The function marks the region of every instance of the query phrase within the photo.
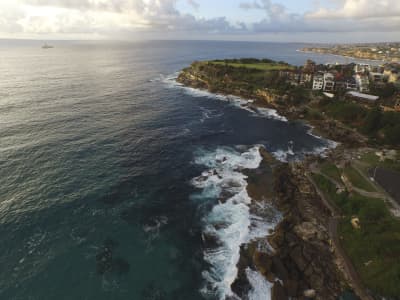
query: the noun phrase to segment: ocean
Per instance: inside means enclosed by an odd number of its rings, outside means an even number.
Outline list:
[[[41,49],[41,42],[2,40],[0,48],[0,299],[145,299],[222,299],[233,294],[229,286],[235,278],[240,245],[254,238],[264,236],[279,220],[279,213],[267,204],[260,210],[270,212],[263,218],[251,215],[249,208],[251,200],[247,194],[245,177],[239,170],[243,168],[257,168],[261,159],[258,148],[263,146],[281,160],[301,159],[306,153],[321,153],[333,144],[310,134],[310,128],[301,123],[288,121],[271,110],[249,111],[242,108],[243,99],[218,95],[183,87],[175,82],[177,72],[195,60],[247,57],[270,58],[300,65],[309,57],[322,63],[348,60],[334,56],[308,54],[295,51],[304,45],[297,44],[181,41],[117,42],[54,42],[55,49]],[[254,270],[248,269],[246,273],[252,286],[248,299],[268,299],[270,285]],[[212,236],[216,242],[210,245],[204,242],[204,236]],[[218,200],[222,194],[229,195],[224,202]]]

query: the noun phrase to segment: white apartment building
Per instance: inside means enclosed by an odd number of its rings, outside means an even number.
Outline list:
[[[354,77],[356,81],[358,90],[361,92],[368,92],[369,90],[369,81],[368,76],[359,74],[358,74],[354,76]]]
[[[354,68],[355,73],[367,73],[365,72],[370,71],[371,67],[369,64],[356,64]]]
[[[334,76],[332,73],[325,73],[323,77],[324,81],[323,88],[324,91],[329,92],[333,92],[335,87],[335,83]]]
[[[315,76],[314,74],[313,83],[313,88],[311,89],[316,90],[322,90],[324,85],[324,76],[321,74],[316,74]]]

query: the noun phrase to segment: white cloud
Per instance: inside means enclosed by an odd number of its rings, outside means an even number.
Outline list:
[[[321,8],[314,12],[310,12],[305,16],[309,18],[320,19],[336,19],[351,18],[356,19],[375,18],[381,18],[400,17],[400,0],[346,0],[342,1],[337,1],[339,6],[337,9],[331,9]],[[400,23],[398,23],[399,28],[400,27]]]
[[[196,10],[198,10],[200,6],[200,5],[197,1],[193,0],[187,0],[187,2],[190,6]]]
[[[76,34],[84,34],[91,33],[108,37],[138,32],[143,34],[150,31],[153,35],[158,30],[161,36],[163,32],[171,31],[184,32],[190,31],[208,33],[219,33],[225,31],[231,32],[237,30],[224,17],[210,19],[196,18],[192,15],[182,13],[177,10],[176,5],[178,0],[15,0],[11,4],[0,1],[0,33],[8,34],[21,32],[26,35],[75,33]],[[199,7],[198,1],[190,0],[184,0],[195,9]]]
[[[308,32],[400,32],[400,0],[376,0],[372,1],[362,0],[330,0],[330,2],[336,4],[337,9],[320,8],[322,2],[317,0],[314,4],[318,9],[302,14],[289,13],[287,8],[279,3],[275,3],[270,0],[257,0],[259,1],[244,2],[240,5],[242,9],[248,10],[253,9],[264,10],[266,14],[266,18],[262,21],[256,22],[252,25],[253,30],[257,32],[297,32],[301,33]]]
[[[234,24],[228,21],[226,17],[212,18],[196,17],[191,14],[181,12],[177,9],[179,1],[184,1],[197,11],[200,2],[196,0],[0,0],[0,36],[16,37],[20,36],[37,37],[41,35],[46,35],[60,38],[68,36],[90,36],[109,38],[121,38],[134,36],[156,38],[170,37],[175,38],[208,38],[228,36],[243,39],[244,35],[253,36],[267,34],[310,33],[324,32],[328,33],[361,32],[390,32],[398,35],[396,39],[400,39],[400,0],[314,0],[314,10],[306,13],[293,13],[288,8],[274,0],[246,0],[239,6],[243,9],[264,11],[265,16],[264,20],[244,23],[239,20]],[[336,10],[326,8],[327,2],[336,5]],[[228,0],[226,5],[232,3]]]

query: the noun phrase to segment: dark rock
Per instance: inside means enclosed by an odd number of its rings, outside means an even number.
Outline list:
[[[237,265],[238,273],[237,277],[231,286],[232,291],[240,297],[243,298],[244,295],[248,295],[249,291],[250,291],[251,287],[246,274],[246,269],[252,265],[252,258],[254,254],[255,248],[256,245],[250,244],[246,247],[241,245],[240,253],[240,257],[239,261]]]
[[[266,276],[270,271],[271,273],[272,265],[272,260],[270,256],[266,253],[255,251],[253,259],[255,265],[260,272],[262,274]]]
[[[111,249],[107,247],[103,247],[101,251],[96,255],[97,269],[97,273],[101,275],[105,274],[107,272],[112,270],[112,259],[113,259],[112,255],[112,251]]]
[[[304,271],[308,265],[308,263],[302,254],[302,250],[300,246],[297,246],[290,252],[290,256],[297,266],[301,271]]]
[[[294,234],[290,232],[289,232],[285,234],[285,239],[287,243],[290,247],[292,247],[298,244],[298,239],[295,234]]]
[[[310,278],[310,285],[315,289],[319,291],[320,290],[324,288],[324,284],[323,277],[319,275],[315,274],[312,274]]]
[[[122,275],[128,273],[130,270],[130,264],[125,260],[119,257],[114,260],[113,261],[112,268],[118,275]]]
[[[114,240],[110,239],[112,238],[107,238],[103,243],[104,247],[111,249],[116,249],[114,248],[118,247],[118,242]]]
[[[311,249],[311,247],[309,247],[305,246],[304,248],[303,246],[303,254],[304,258],[308,261],[311,261],[313,258],[313,253]]]
[[[307,278],[311,276],[314,272],[313,267],[312,269],[312,265],[309,265],[306,269],[304,273]]]
[[[219,240],[217,236],[210,234],[204,234],[203,233],[202,238],[204,245],[205,248],[217,248],[221,246],[222,246],[222,244],[220,240]]]
[[[103,243],[103,244],[96,256],[96,265],[97,273],[101,275],[110,272],[114,272],[120,275],[128,273],[130,269],[129,263],[123,259],[119,257],[114,260],[113,255],[114,249],[118,246],[117,242],[109,238],[107,238]]]
[[[275,256],[275,257],[272,258],[272,272],[280,279],[284,281],[288,279],[289,278],[289,274],[285,266],[279,258]]]
[[[147,300],[165,300],[167,297],[167,295],[165,291],[161,288],[155,285],[155,283],[151,282],[146,288],[142,290],[141,295],[142,293],[142,298],[140,299]]]
[[[284,287],[286,291],[288,296],[291,297],[296,297],[298,294],[298,282],[294,280],[286,280],[288,281],[284,281]]]
[[[283,287],[280,282],[275,282],[272,289],[272,295],[271,299],[274,300],[287,300],[289,299],[284,288]]]

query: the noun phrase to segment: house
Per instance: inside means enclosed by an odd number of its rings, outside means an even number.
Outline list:
[[[368,76],[361,74],[356,74],[355,77],[354,76],[357,85],[357,89],[361,92],[368,92],[369,90],[369,81]]]
[[[312,82],[313,78],[313,73],[309,72],[302,72],[300,75],[299,84],[302,85],[307,85],[307,84]]]
[[[400,79],[400,75],[398,71],[395,69],[385,69],[384,73],[383,74],[385,78],[386,78],[389,83],[393,83],[399,80]]]
[[[383,66],[379,66],[375,65],[376,66],[372,66],[370,70],[370,72],[381,73],[383,73],[384,69],[384,68]]]
[[[299,84],[300,78],[300,71],[294,70],[282,70],[284,71],[280,71],[280,77],[285,78],[291,85],[296,86]]]
[[[371,68],[369,64],[356,64],[354,68],[355,73],[365,73],[371,69],[369,68]]]
[[[318,74],[314,75],[313,81],[313,85],[312,89],[315,90],[322,90],[324,85],[324,77],[322,73],[316,73]]]
[[[323,90],[327,92],[333,92],[335,88],[335,84],[334,75],[331,73],[325,73],[323,76],[324,81],[323,86]]]
[[[379,82],[383,82],[384,75],[381,73],[373,72],[369,72],[369,78],[370,82],[378,83]]]
[[[342,79],[338,80],[336,80],[335,85],[335,90],[339,91],[340,90],[344,90],[348,89],[346,87],[346,82]]]
[[[316,63],[313,61],[309,59],[308,59],[305,64],[304,67],[304,72],[309,73],[314,73],[316,70]]]
[[[346,90],[355,90],[353,91],[357,90],[357,83],[355,79],[356,78],[351,77],[349,77],[345,79],[346,86]]]

